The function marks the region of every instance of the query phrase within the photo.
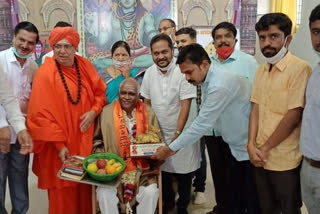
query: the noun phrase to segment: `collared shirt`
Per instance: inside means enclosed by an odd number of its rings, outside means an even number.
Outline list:
[[[256,141],[258,147],[262,146],[269,138],[278,126],[281,121],[289,110],[300,107],[304,107],[304,98],[306,85],[311,71],[310,66],[304,61],[288,52],[281,60],[270,69],[271,64],[264,64],[259,67],[256,72],[251,97],[251,102],[259,104],[259,114],[258,131]],[[299,146],[300,124],[285,140],[271,150],[269,154],[267,163],[264,166],[265,169],[279,171],[289,170],[297,167],[300,163],[301,159],[301,155],[299,151]]]
[[[22,67],[16,58],[11,48],[0,52],[0,63],[4,66],[4,70],[7,74],[15,96],[18,100],[20,105],[20,109],[22,113],[26,116],[31,88],[31,84],[34,74],[38,68],[37,64],[30,58],[28,58]],[[1,105],[0,107],[0,113],[1,123],[3,124],[7,123],[5,117],[6,113]],[[16,134],[11,127],[11,143],[15,143],[16,139]]]
[[[159,121],[161,129],[163,133],[164,140],[166,144],[171,144],[171,138],[175,132],[181,106],[181,100],[196,98],[196,87],[187,82],[184,75],[180,71],[179,67],[175,63],[176,59],[173,59],[174,61],[165,74],[164,74],[157,68],[155,64],[146,70],[144,78],[141,87],[141,95],[146,98],[151,100],[151,105]],[[167,159],[161,167],[163,171],[175,173],[188,173],[194,171],[199,168],[200,160],[199,144],[195,144],[178,152],[177,154]]]
[[[234,50],[232,54],[227,59],[222,62],[218,59],[218,55],[216,54],[211,58],[212,64],[214,68],[219,70],[233,72],[245,77],[249,79],[252,84],[253,81],[255,72],[258,66],[258,65],[254,57],[239,50]]]
[[[16,133],[20,132],[22,130],[26,129],[25,123],[25,119],[21,113],[19,106],[19,103],[12,90],[8,76],[3,66],[3,64],[0,64],[0,104],[4,107],[5,111],[6,114],[4,114],[0,113],[0,128],[2,128],[8,126],[8,124],[7,120],[9,121],[13,128]]]
[[[252,84],[253,81],[255,72],[258,66],[258,65],[254,57],[239,50],[234,50],[232,54],[225,60],[221,62],[218,58],[218,55],[216,54],[211,58],[211,62],[214,69],[215,70],[220,70],[226,72],[232,72],[247,78],[249,79]],[[212,136],[213,132],[213,130],[209,130],[205,135],[210,136]],[[219,136],[222,134],[215,130],[214,131],[215,136]]]
[[[307,85],[306,94],[306,103],[303,115],[301,131],[300,142],[300,150],[303,155],[314,160],[320,161],[320,128],[319,130],[320,113],[320,62],[315,68],[310,77]]]
[[[199,139],[205,134],[207,130],[213,128],[219,132],[224,140],[229,146],[233,155],[238,161],[249,160],[245,145],[247,143],[248,131],[248,123],[251,106],[250,100],[251,84],[249,80],[239,75],[229,72],[217,70],[211,65],[210,69],[202,86],[202,92],[203,102],[199,114],[190,127],[184,131],[182,133],[176,140],[169,145],[170,149],[176,151],[188,145],[193,143]]]

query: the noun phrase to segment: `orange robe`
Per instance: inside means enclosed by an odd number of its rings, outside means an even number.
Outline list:
[[[58,151],[65,146],[68,148],[70,155],[88,156],[92,150],[92,141],[94,128],[94,124],[84,133],[80,132],[81,115],[91,110],[95,110],[98,115],[106,103],[105,93],[106,89],[106,85],[100,78],[92,64],[84,58],[76,56],[80,68],[82,86],[81,91],[81,98],[78,105],[74,105],[68,100],[67,95],[55,63],[54,58],[46,58],[45,62],[39,69],[36,74],[33,82],[28,111],[27,126],[34,142],[34,150],[33,171],[38,177],[38,188],[43,189],[48,189],[49,197],[49,213],[60,214],[66,213],[71,214],[87,214],[91,213],[91,193],[88,192],[88,185],[84,185],[59,179],[56,174],[61,167],[62,163],[58,156]],[[73,100],[77,97],[78,84],[75,66],[72,68],[60,65]],[[82,204],[81,210],[79,204]],[[85,192],[81,193],[82,189]],[[84,195],[87,196],[86,200]]]

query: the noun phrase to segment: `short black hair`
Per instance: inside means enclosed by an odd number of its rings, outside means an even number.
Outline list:
[[[258,34],[261,31],[265,31],[269,29],[269,26],[274,25],[278,26],[279,29],[284,33],[285,37],[286,37],[291,34],[292,28],[292,22],[288,16],[283,13],[270,13],[263,15],[257,23],[256,22],[255,29]]]
[[[189,60],[193,63],[199,65],[204,61],[202,60],[207,60],[211,65],[211,61],[210,58],[204,48],[200,45],[196,43],[194,44],[188,45],[182,48],[179,52],[178,58],[177,59],[176,64],[181,64],[187,60]]]
[[[315,22],[316,20],[320,20],[320,4],[316,6],[312,11],[309,17],[309,27],[311,27],[311,23]]]
[[[111,51],[111,55],[112,57],[115,51],[118,47],[124,47],[128,53],[129,55],[130,56],[131,56],[130,47],[127,42],[123,41],[120,40],[120,41],[115,42],[112,46]]]
[[[185,27],[180,29],[175,33],[175,37],[176,36],[183,34],[187,34],[189,35],[191,39],[196,39],[197,32],[196,34],[196,32],[193,28],[189,27]]]
[[[177,28],[176,27],[176,23],[171,19],[169,18],[165,18],[161,20],[160,23],[164,21],[169,21],[171,23],[171,27]]]
[[[215,38],[215,34],[217,30],[223,28],[221,29],[225,29],[233,33],[235,39],[237,35],[237,31],[236,28],[232,23],[228,22],[223,22],[219,23],[217,26],[216,25],[213,29],[211,33],[212,35],[213,41]]]
[[[14,31],[14,33],[15,37],[19,32],[21,30],[25,30],[29,32],[35,33],[37,35],[36,42],[36,44],[39,40],[39,34],[38,30],[35,25],[30,22],[26,21],[25,21],[18,23],[15,28]]]
[[[163,40],[167,41],[168,45],[171,50],[173,49],[173,44],[171,38],[167,35],[163,33],[162,34],[158,34],[154,36],[151,40],[150,45],[151,50],[152,50],[152,46],[153,44],[162,40]]]
[[[54,27],[54,28],[59,27],[72,27],[72,25],[68,23],[63,21],[58,21],[60,22],[57,22],[55,26]]]

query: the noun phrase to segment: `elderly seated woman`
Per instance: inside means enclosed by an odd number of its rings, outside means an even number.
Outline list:
[[[125,161],[127,166],[125,172],[121,178],[121,183],[118,188],[114,187],[105,188],[101,187],[97,187],[97,196],[100,209],[103,214],[114,214],[119,213],[118,208],[119,201],[121,213],[129,213],[135,206],[138,214],[149,213],[154,213],[157,206],[158,195],[157,178],[159,171],[159,164],[144,158],[130,158],[130,144],[136,140],[136,135],[144,133],[153,128],[159,128],[158,121],[154,113],[150,107],[139,101],[139,84],[132,78],[128,78],[121,83],[119,93],[119,100],[105,107],[104,108],[99,118],[98,124],[95,131],[94,140],[94,144],[95,152],[111,152],[120,155]]]

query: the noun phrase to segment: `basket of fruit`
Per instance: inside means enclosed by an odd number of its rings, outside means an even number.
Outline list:
[[[113,153],[98,153],[90,155],[84,159],[83,164],[84,169],[88,172],[89,176],[95,180],[103,182],[107,182],[112,180],[116,178],[119,174],[123,172],[126,166],[126,165],[123,159],[119,156]]]

